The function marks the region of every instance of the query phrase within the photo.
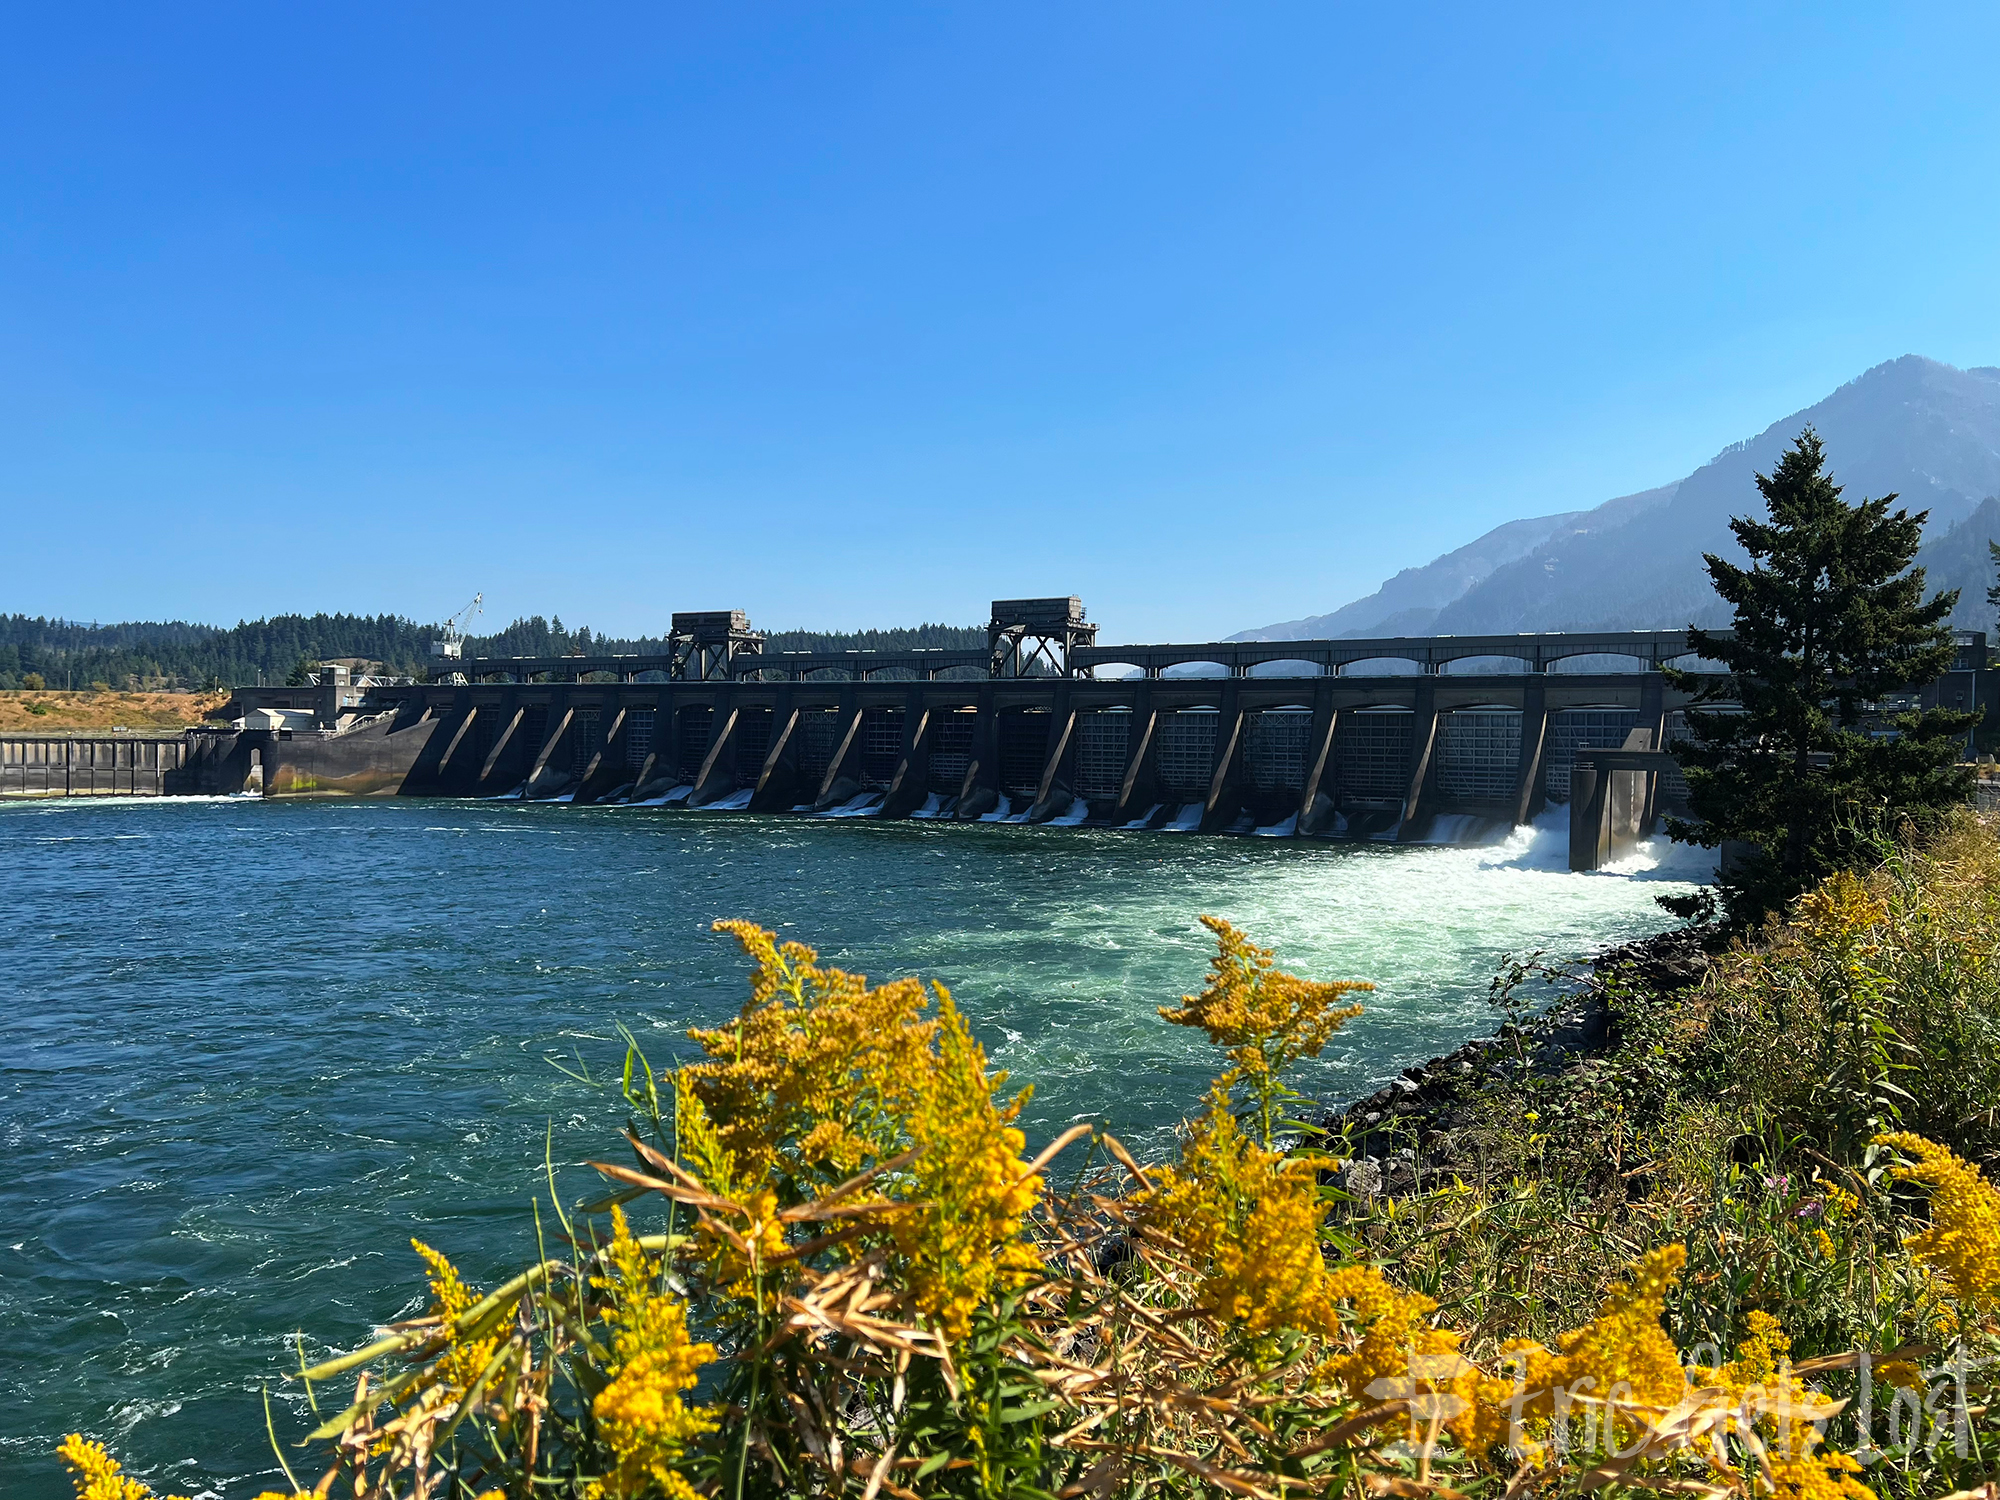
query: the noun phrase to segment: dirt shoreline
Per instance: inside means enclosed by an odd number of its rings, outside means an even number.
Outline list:
[[[229,698],[226,692],[93,692],[85,690],[0,690],[0,733],[57,736],[99,735],[123,732],[136,734],[169,732],[197,725]]]

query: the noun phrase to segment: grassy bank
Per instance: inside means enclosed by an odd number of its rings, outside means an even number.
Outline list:
[[[0,733],[75,734],[110,732],[121,729],[137,732],[173,731],[201,723],[206,715],[227,701],[228,693],[53,691],[0,691]]]
[[[1651,951],[1584,977],[1527,967],[1502,980],[1503,1034],[1414,1087],[1421,1109],[1351,1113],[1332,1135],[1305,1131],[1286,1073],[1345,1026],[1367,1026],[1365,987],[1297,978],[1222,923],[1206,987],[1161,1014],[1216,1044],[1219,1076],[1173,1161],[1141,1163],[1087,1124],[1031,1147],[1014,1124],[1020,1104],[942,990],[907,978],[874,988],[751,926],[731,924],[750,961],[750,997],[736,1023],[692,1034],[702,1060],[657,1076],[634,1045],[619,1084],[629,1129],[607,1140],[593,1202],[548,1200],[520,1274],[493,1291],[465,1285],[443,1253],[419,1245],[429,1310],[303,1372],[320,1425],[310,1449],[280,1448],[304,1488],[377,1500],[414,1495],[1005,1497],[1040,1500],[1126,1495],[1509,1497],[1623,1490],[1814,1500],[1963,1495],[2000,1474],[1990,1363],[2000,1354],[2000,999],[2000,838],[1968,817],[1925,847],[1884,848],[1878,870],[1827,881],[1767,932],[1704,963]],[[88,1495],[137,1498],[81,1438],[68,1455]]]
[[[1575,1002],[1522,1025],[1477,1066],[1435,1087],[1423,1116],[1370,1147],[1379,1156],[1403,1150],[1423,1185],[1378,1214],[1350,1205],[1375,1251],[1491,1337],[1548,1337],[1584,1313],[1635,1247],[1686,1237],[1691,1259],[1673,1308],[1680,1328],[1724,1343],[1754,1308],[1781,1309],[1801,1357],[1916,1338],[1940,1311],[1935,1285],[1884,1254],[1921,1200],[1892,1186],[1877,1139],[1883,1132],[1914,1131],[1991,1174],[2000,1166],[2000,979],[1993,962],[2000,931],[2000,845],[1987,827],[1967,818],[1925,849],[1891,849],[1869,879],[1835,876],[1757,939],[1716,956],[1694,983],[1663,982],[1644,960],[1611,964],[1587,981],[1608,1013],[1608,1039],[1580,1056],[1547,1045]],[[1524,989],[1566,975],[1527,972],[1505,997],[1520,1007]]]

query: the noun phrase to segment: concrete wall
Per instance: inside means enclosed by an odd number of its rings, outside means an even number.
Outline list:
[[[0,735],[0,797],[127,795],[154,796],[195,791],[194,776],[187,769],[190,757],[189,736],[58,736]]]
[[[390,796],[403,794],[425,770],[426,753],[441,720],[419,708],[408,714],[395,714],[343,731],[273,731],[263,744],[263,791],[266,796]]]

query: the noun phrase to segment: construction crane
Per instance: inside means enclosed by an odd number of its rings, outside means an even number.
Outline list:
[[[465,628],[477,616],[483,612],[483,592],[476,594],[469,603],[445,621],[442,637],[431,642],[430,653],[433,658],[455,660],[462,658]],[[453,685],[465,685],[466,680],[461,672],[448,673],[444,680]]]
[[[465,625],[482,612],[483,593],[479,593],[464,607],[445,621],[442,637],[433,641],[430,647],[431,656],[439,658],[457,659],[462,656]]]

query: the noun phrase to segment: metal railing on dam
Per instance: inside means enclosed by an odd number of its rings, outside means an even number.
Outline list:
[[[1689,654],[1683,630],[1099,647],[1076,599],[996,601],[987,651],[766,653],[740,613],[674,617],[684,636],[659,655],[452,660],[450,680],[395,685],[238,689],[238,732],[208,737],[198,767],[204,791],[261,784],[267,795],[509,796],[734,810],[1233,831],[1305,837],[1414,839],[1526,821],[1572,795],[1572,769],[1590,750],[1658,750],[1672,742],[1688,699],[1658,668]],[[1987,701],[1984,636],[1964,637],[1956,670],[1924,692],[1924,701],[1966,706]],[[1683,790],[1656,754],[1641,782],[1618,792],[1619,822],[1646,828]]]

